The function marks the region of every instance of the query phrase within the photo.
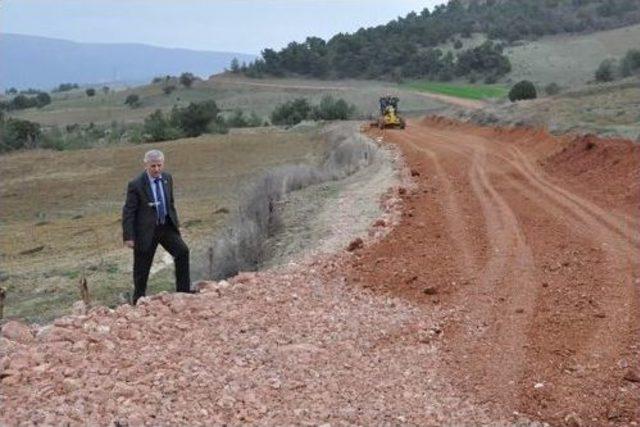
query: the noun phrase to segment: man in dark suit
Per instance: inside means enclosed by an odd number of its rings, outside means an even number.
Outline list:
[[[189,249],[180,236],[178,218],[174,203],[172,175],[164,171],[164,154],[158,150],[150,150],[144,156],[144,172],[137,177],[128,184],[126,200],[122,216],[123,236],[124,244],[134,251],[134,266],[133,270],[134,288],[133,304],[135,305],[139,298],[146,295],[147,281],[155,252],[158,244],[162,245],[174,258],[177,292],[190,292]]]

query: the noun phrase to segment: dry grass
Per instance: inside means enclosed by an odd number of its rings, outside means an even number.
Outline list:
[[[632,78],[624,81],[606,84],[601,84],[589,86],[582,89],[532,101],[513,103],[506,102],[486,108],[486,112],[494,115],[508,123],[523,123],[546,127],[555,132],[563,132],[572,131],[594,133],[606,136],[617,136],[635,140],[640,139],[640,79]]]
[[[17,117],[34,121],[46,125],[87,124],[91,122],[104,124],[113,122],[139,123],[156,109],[170,110],[173,105],[185,105],[190,102],[214,99],[222,109],[228,110],[241,109],[248,113],[252,111],[267,120],[276,105],[296,98],[303,97],[316,104],[326,95],[342,98],[355,105],[361,115],[376,114],[379,96],[389,93],[400,97],[403,111],[424,111],[437,108],[439,104],[392,83],[369,81],[324,81],[300,79],[249,79],[232,76],[217,76],[212,79],[195,83],[191,89],[180,87],[170,95],[163,94],[161,85],[149,85],[107,94],[98,93],[95,97],[89,98],[80,94],[72,94],[54,97],[52,104],[40,110],[31,109],[13,113]],[[124,105],[124,101],[131,92],[140,95],[142,105],[138,108],[132,109]]]
[[[33,320],[47,320],[67,310],[76,297],[75,281],[81,271],[86,271],[92,293],[105,303],[116,303],[118,290],[130,289],[130,252],[122,248],[120,214],[127,182],[141,171],[140,159],[151,144],[64,152],[38,151],[16,153],[0,157],[0,172],[3,178],[0,184],[0,251],[4,273],[8,278],[4,284],[9,290],[4,315],[23,317]],[[200,137],[157,144],[152,146],[162,149],[167,157],[167,169],[174,174],[177,205],[187,242],[195,249],[223,225],[228,216],[223,208],[233,211],[243,190],[253,179],[273,167],[290,163],[317,164],[324,151],[324,145],[315,132],[275,132],[260,129],[251,134]],[[171,287],[171,274],[160,274],[150,286]]]
[[[520,46],[507,48],[505,52],[512,62],[513,70],[509,76],[514,82],[524,79],[530,80],[542,87],[553,82],[565,87],[574,87],[582,85],[594,79],[594,73],[599,64],[606,58],[621,58],[629,49],[638,48],[638,42],[640,38],[640,25],[636,25],[612,30],[583,35],[564,35],[544,37],[539,40],[526,43]]]

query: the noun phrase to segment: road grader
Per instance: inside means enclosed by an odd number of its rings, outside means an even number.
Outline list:
[[[380,109],[380,114],[376,122],[372,123],[371,126],[376,126],[380,129],[391,128],[397,128],[404,129],[406,125],[404,118],[399,115],[398,106],[399,98],[394,96],[384,96],[379,99]]]

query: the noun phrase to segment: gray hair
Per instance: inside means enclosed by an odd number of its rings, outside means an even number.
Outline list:
[[[164,155],[162,151],[154,149],[146,152],[143,161],[146,163],[156,161],[164,161]]]

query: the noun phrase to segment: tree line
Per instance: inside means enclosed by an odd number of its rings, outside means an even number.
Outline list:
[[[282,50],[264,49],[260,58],[248,64],[239,64],[237,60],[231,62],[231,71],[251,77],[296,75],[317,78],[417,78],[422,77],[445,80],[458,76],[478,75],[496,78],[510,71],[509,61],[502,53],[503,43],[552,34],[602,30],[640,22],[640,4],[635,0],[487,0],[466,5],[460,0],[451,0],[448,4],[437,6],[431,11],[426,8],[419,13],[412,12],[385,25],[359,30],[352,34],[339,33],[327,41],[317,37],[309,37],[303,42],[291,42]],[[451,40],[458,50],[462,45],[460,39],[471,37],[472,33],[485,33],[490,40],[482,46],[458,53],[446,52],[436,47]]]

